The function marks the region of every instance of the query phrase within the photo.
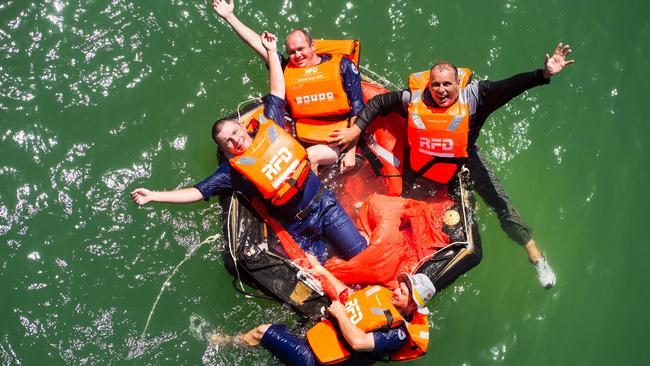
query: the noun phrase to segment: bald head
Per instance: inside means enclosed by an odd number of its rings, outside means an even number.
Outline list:
[[[458,80],[458,70],[456,66],[449,62],[445,61],[442,61],[437,63],[430,69],[430,73],[434,72],[434,70],[438,72],[444,70],[448,70],[454,73],[454,75]]]
[[[458,76],[458,69],[452,64],[448,62],[440,62],[431,67],[429,78],[429,90],[436,104],[442,108],[446,108],[454,104],[458,98],[460,88]]]
[[[297,37],[301,37],[309,44],[313,43],[313,40],[310,34],[307,30],[299,28],[296,28],[287,34],[287,36],[285,39],[285,48],[287,45],[287,43],[290,38]]]
[[[293,66],[302,68],[305,67],[311,67],[316,65],[320,62],[320,58],[316,53],[315,44],[309,33],[303,29],[295,29],[288,34],[285,41],[285,45],[289,60],[289,61]]]

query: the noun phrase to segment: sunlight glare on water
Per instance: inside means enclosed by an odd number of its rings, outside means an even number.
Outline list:
[[[206,246],[199,243],[220,231],[224,212],[214,199],[192,205],[133,205],[128,193],[141,186],[160,191],[191,186],[214,171],[216,149],[208,132],[215,119],[234,111],[240,102],[267,94],[267,68],[214,12],[209,2],[116,0],[97,2],[73,0],[9,1],[0,2],[0,268],[0,358],[2,365],[101,365],[134,364],[159,365],[264,365],[276,362],[265,350],[207,346],[205,333],[236,334],[264,322],[287,323],[290,329],[303,335],[305,328],[288,308],[265,300],[248,298],[233,290],[232,277],[224,268],[225,234]],[[650,262],[644,223],[646,200],[648,128],[640,110],[649,87],[632,77],[650,72],[646,46],[649,30],[647,3],[630,1],[615,5],[604,1],[541,4],[529,1],[433,3],[426,1],[263,1],[236,0],[235,14],[255,31],[270,30],[282,39],[292,29],[305,26],[315,38],[352,38],[362,40],[360,65],[404,89],[409,73],[428,69],[435,61],[448,60],[474,70],[474,80],[497,80],[542,66],[544,57],[559,41],[571,44],[577,62],[548,84],[528,91],[489,116],[478,143],[518,210],[534,229],[534,237],[558,275],[558,285],[549,291],[540,288],[524,253],[501,231],[496,216],[479,200],[478,217],[484,252],[482,263],[431,301],[429,353],[412,364],[487,365],[644,364],[649,291],[643,281]],[[201,319],[202,336],[194,336],[189,322],[193,315]],[[167,283],[178,263],[187,259]],[[141,338],[151,311],[151,321]]]

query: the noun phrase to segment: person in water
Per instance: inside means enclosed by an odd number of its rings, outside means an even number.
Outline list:
[[[530,260],[535,267],[540,284],[546,288],[553,287],[557,278],[532,237],[532,231],[512,204],[493,171],[479,151],[476,141],[485,122],[490,114],[530,88],[550,83],[550,79],[575,61],[566,59],[571,52],[570,46],[559,43],[552,56],[546,55],[542,69],[515,75],[507,79],[496,81],[483,80],[468,83],[471,71],[459,68],[447,62],[436,63],[430,70],[411,74],[409,78],[409,89],[379,95],[370,100],[359,114],[354,126],[339,133],[335,138],[343,146],[356,142],[364,128],[379,114],[384,115],[391,112],[396,112],[407,119],[410,174],[425,181],[446,184],[458,181],[452,179],[463,164],[468,167],[475,189],[489,206],[497,213],[501,226],[511,239],[523,246]]]
[[[257,199],[263,201],[271,215],[278,219],[303,249],[315,255],[323,262],[328,256],[324,239],[333,246],[338,257],[351,258],[366,248],[367,243],[336,199],[334,193],[323,185],[317,176],[310,170],[305,149],[284,130],[285,86],[281,67],[276,48],[276,36],[265,32],[258,41],[268,53],[271,92],[265,98],[264,111],[253,117],[258,127],[251,135],[240,121],[226,117],[215,122],[212,129],[212,137],[223,153],[228,157],[228,161],[220,164],[214,173],[192,187],[163,192],[154,191],[144,188],[137,188],[131,192],[132,200],[140,206],[151,202],[178,203],[190,203],[220,195],[227,195],[238,192],[249,200]]]
[[[332,320],[324,320],[317,324],[307,332],[307,339],[301,338],[288,331],[284,324],[262,324],[245,333],[234,337],[213,333],[209,339],[212,346],[221,346],[229,343],[244,346],[263,346],[286,365],[309,365],[337,363],[348,357],[356,364],[388,357],[392,360],[407,360],[419,357],[427,352],[429,331],[426,304],[435,295],[436,290],[430,279],[424,274],[409,275],[405,273],[400,274],[397,288],[392,291],[380,286],[370,286],[355,292],[341,282],[312,258],[311,274],[324,276],[335,288],[337,293],[347,294],[347,300],[344,304],[338,300],[333,301],[328,310]]]
[[[305,29],[295,29],[286,36],[285,45],[288,57],[281,56],[287,90],[287,101],[290,107],[291,116],[295,118],[295,123],[297,136],[307,148],[312,167],[317,172],[317,165],[327,165],[335,163],[344,151],[349,151],[343,157],[340,170],[345,171],[355,165],[354,145],[347,146],[343,151],[336,145],[330,146],[326,144],[329,138],[328,134],[316,136],[308,133],[325,125],[332,127],[324,130],[334,133],[340,128],[346,128],[355,122],[356,116],[364,105],[360,75],[354,63],[346,58],[325,54],[317,54],[314,41]],[[248,44],[267,64],[269,57],[261,43],[259,35],[239,20],[234,13],[234,0],[213,0],[212,5],[218,15],[226,21],[242,40]],[[311,77],[318,74],[318,78]]]

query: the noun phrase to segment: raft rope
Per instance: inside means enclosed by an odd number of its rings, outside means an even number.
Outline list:
[[[364,73],[368,73],[377,78],[384,84],[383,86],[387,85],[392,87],[394,91],[397,91],[403,89],[393,83],[389,80],[373,71],[370,68],[362,66],[358,66]],[[367,77],[365,77],[366,81],[373,82],[377,83],[377,80],[374,80]],[[362,73],[362,79],[364,79],[364,75]]]
[[[247,298],[252,298],[253,296],[247,293],[243,285],[239,271],[237,263],[237,257],[235,252],[237,243],[236,242],[237,239],[231,235],[231,216],[235,210],[235,206],[233,202],[237,201],[236,195],[233,195],[230,201],[227,218],[227,232],[229,248],[229,253],[233,262],[234,268],[236,272],[237,276],[237,281],[241,290],[236,288],[237,291],[241,293]],[[239,219],[237,216],[237,222]]]
[[[144,328],[140,337],[142,339],[146,333],[154,312],[161,297],[164,291],[164,289],[170,285],[170,281],[177,272],[182,265],[201,247],[207,243],[215,242],[219,238],[219,234],[215,234],[208,237],[200,243],[199,243],[197,247],[189,252],[187,252],[184,258],[177,265],[172,272],[166,279],[163,283],[151,309],[149,314]]]
[[[255,101],[262,103],[262,99],[259,97],[252,97],[254,98],[250,98],[239,103],[237,107],[237,120],[241,122],[241,114],[240,110],[241,106],[250,102]]]

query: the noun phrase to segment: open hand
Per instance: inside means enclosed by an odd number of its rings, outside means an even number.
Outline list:
[[[134,202],[135,203],[140,206],[144,205],[151,201],[153,198],[153,192],[145,188],[138,188],[133,191],[130,194]]]
[[[225,18],[228,16],[233,14],[234,10],[234,0],[230,0],[230,2],[229,2],[225,0],[212,0],[212,6],[213,8],[221,18]]]
[[[572,51],[569,45],[563,45],[563,43],[559,43],[554,51],[553,55],[546,54],[544,64],[544,68],[543,72],[545,78],[549,78],[561,72],[565,66],[572,64],[576,61],[574,60],[565,60],[572,52]]]
[[[266,31],[264,31],[261,36],[261,40],[262,44],[266,50],[271,51],[276,51],[277,49],[277,37],[273,34]]]

